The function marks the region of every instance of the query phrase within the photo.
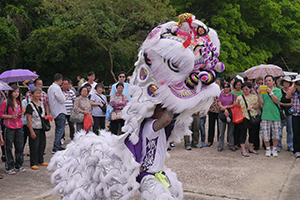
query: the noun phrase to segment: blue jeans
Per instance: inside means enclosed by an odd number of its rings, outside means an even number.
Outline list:
[[[202,117],[200,119],[200,126],[201,138],[201,142],[204,143],[205,143],[205,130],[206,116]]]
[[[292,115],[288,115],[287,117],[286,115],[286,122],[283,123],[282,121],[281,126],[281,134],[277,149],[282,149],[282,141],[281,143],[283,132],[283,127],[286,126],[287,138],[287,145],[288,149],[294,148],[293,147],[293,138],[292,121]]]
[[[55,137],[54,144],[53,148],[56,149],[62,148],[61,147],[61,140],[63,136],[65,131],[65,127],[66,117],[64,113],[61,113],[54,119],[55,123]]]

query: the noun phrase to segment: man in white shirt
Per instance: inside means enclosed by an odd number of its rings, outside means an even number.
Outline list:
[[[82,84],[81,86],[82,88],[85,84],[89,83],[91,86],[92,87],[89,93],[90,96],[95,93],[96,93],[95,87],[97,84],[98,83],[94,81],[95,79],[95,73],[92,71],[90,71],[87,76],[88,81]]]
[[[55,122],[55,138],[52,153],[54,153],[60,150],[64,150],[64,149],[61,145],[61,141],[63,134],[64,136],[65,128],[66,114],[67,114],[65,106],[65,97],[60,87],[62,84],[63,75],[58,73],[54,75],[54,83],[49,87],[48,92],[48,96],[50,107],[51,114]]]

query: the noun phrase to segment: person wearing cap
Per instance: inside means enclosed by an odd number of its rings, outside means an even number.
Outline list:
[[[292,121],[293,139],[293,146],[294,150],[293,153],[294,153],[296,158],[299,158],[300,156],[300,131],[299,127],[300,121],[300,75],[297,75],[295,79],[292,81],[295,83],[291,90],[287,92],[286,98],[288,99],[292,98],[293,102],[293,107]]]
[[[280,84],[282,87],[281,91],[282,93],[282,97],[280,102],[280,106],[284,111],[286,115],[286,121],[281,123],[281,134],[279,142],[277,148],[278,153],[282,148],[282,143],[281,143],[283,132],[283,127],[286,126],[287,138],[287,145],[288,151],[293,151],[293,140],[292,121],[292,115],[288,112],[289,110],[289,108],[291,108],[293,104],[293,99],[287,99],[286,96],[287,92],[291,89],[288,88],[292,85],[292,81],[290,76],[284,76],[281,80]]]

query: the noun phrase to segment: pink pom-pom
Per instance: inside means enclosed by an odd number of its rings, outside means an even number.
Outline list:
[[[215,46],[211,48],[212,51],[216,51],[217,50],[217,46],[216,48]]]
[[[204,58],[207,58],[208,56],[208,54],[206,52],[202,54],[203,59]]]
[[[198,77],[202,82],[206,82],[210,79],[210,75],[207,73],[209,72],[203,71],[199,73]]]

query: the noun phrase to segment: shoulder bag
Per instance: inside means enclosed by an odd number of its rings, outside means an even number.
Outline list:
[[[96,93],[96,95],[100,97],[103,102],[102,104],[103,104],[102,108],[101,106],[99,106],[103,112],[104,113],[106,113],[106,105],[105,100],[101,97],[102,96]]]
[[[247,110],[250,118],[250,122],[252,125],[256,125],[260,124],[261,120],[261,116],[260,115],[252,116],[250,111],[248,110]],[[243,98],[246,106],[246,110],[248,107],[248,106],[245,98],[243,94],[242,96]]]
[[[71,112],[70,118],[70,122],[83,123],[84,119],[84,113],[76,113],[74,109],[74,107]],[[80,103],[80,99],[79,102],[79,108],[81,104]]]
[[[282,122],[285,122],[286,118],[286,115],[283,109],[278,106],[272,99],[270,95],[268,94],[271,99],[278,109],[280,113],[280,118]]]
[[[39,110],[33,101],[30,102],[34,105],[34,106],[37,112],[38,113],[41,120],[42,128],[45,132],[50,131],[51,129],[50,121],[45,119],[45,118],[42,117],[40,112],[39,111]]]

